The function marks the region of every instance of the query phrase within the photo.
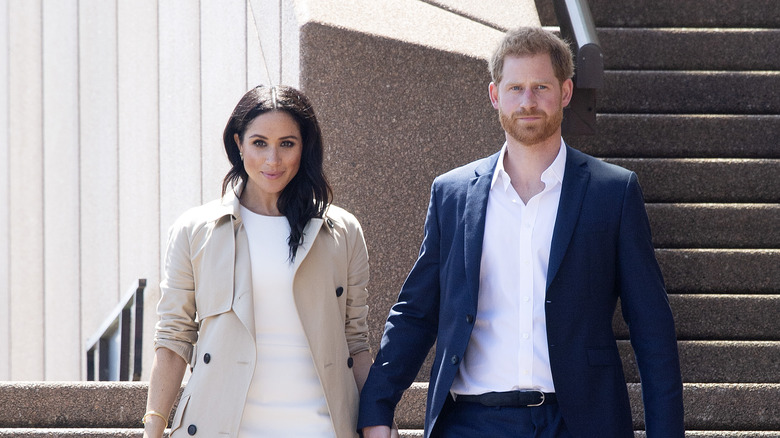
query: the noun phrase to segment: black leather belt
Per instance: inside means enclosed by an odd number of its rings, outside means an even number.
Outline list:
[[[528,407],[541,406],[547,404],[556,403],[556,393],[546,393],[539,391],[508,391],[506,392],[493,392],[477,395],[458,395],[454,398],[456,402],[464,402],[479,403],[485,406],[494,407],[506,406],[507,407]]]

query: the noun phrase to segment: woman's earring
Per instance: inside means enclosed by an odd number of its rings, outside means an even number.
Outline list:
[[[242,162],[244,158],[243,157],[243,153],[241,152],[239,152],[240,158]]]

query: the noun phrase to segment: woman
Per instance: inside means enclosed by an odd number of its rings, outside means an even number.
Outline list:
[[[184,213],[170,229],[155,338],[155,351],[144,423],[146,437],[161,437],[180,386],[188,362],[193,370],[170,425],[172,436],[278,437],[283,436],[329,437],[355,437],[358,395],[371,363],[366,326],[367,307],[368,257],[362,230],[353,215],[330,204],[331,191],[323,172],[323,147],[320,129],[308,99],[293,87],[258,87],[246,93],[233,111],[222,137],[232,167],[223,181],[222,198]]]

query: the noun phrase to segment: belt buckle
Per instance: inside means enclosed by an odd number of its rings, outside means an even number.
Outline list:
[[[537,407],[543,405],[545,401],[545,393],[540,390],[535,390],[531,392],[538,392],[541,396],[541,401],[537,404],[530,404],[526,406],[530,407]]]

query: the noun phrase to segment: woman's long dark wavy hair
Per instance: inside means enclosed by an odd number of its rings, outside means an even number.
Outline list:
[[[247,181],[248,177],[237,145],[234,139],[236,133],[242,142],[248,125],[259,115],[272,111],[283,111],[291,115],[298,125],[302,138],[302,149],[300,166],[298,172],[283,190],[277,202],[278,209],[287,219],[291,229],[288,241],[290,252],[290,260],[294,260],[298,247],[303,241],[303,230],[311,218],[321,218],[332,198],[332,190],[323,171],[323,142],[321,130],[309,99],[301,92],[289,86],[266,87],[261,85],[250,90],[241,98],[230,117],[223,133],[224,147],[232,167],[223,179],[222,190],[223,197],[229,187],[235,187]]]

